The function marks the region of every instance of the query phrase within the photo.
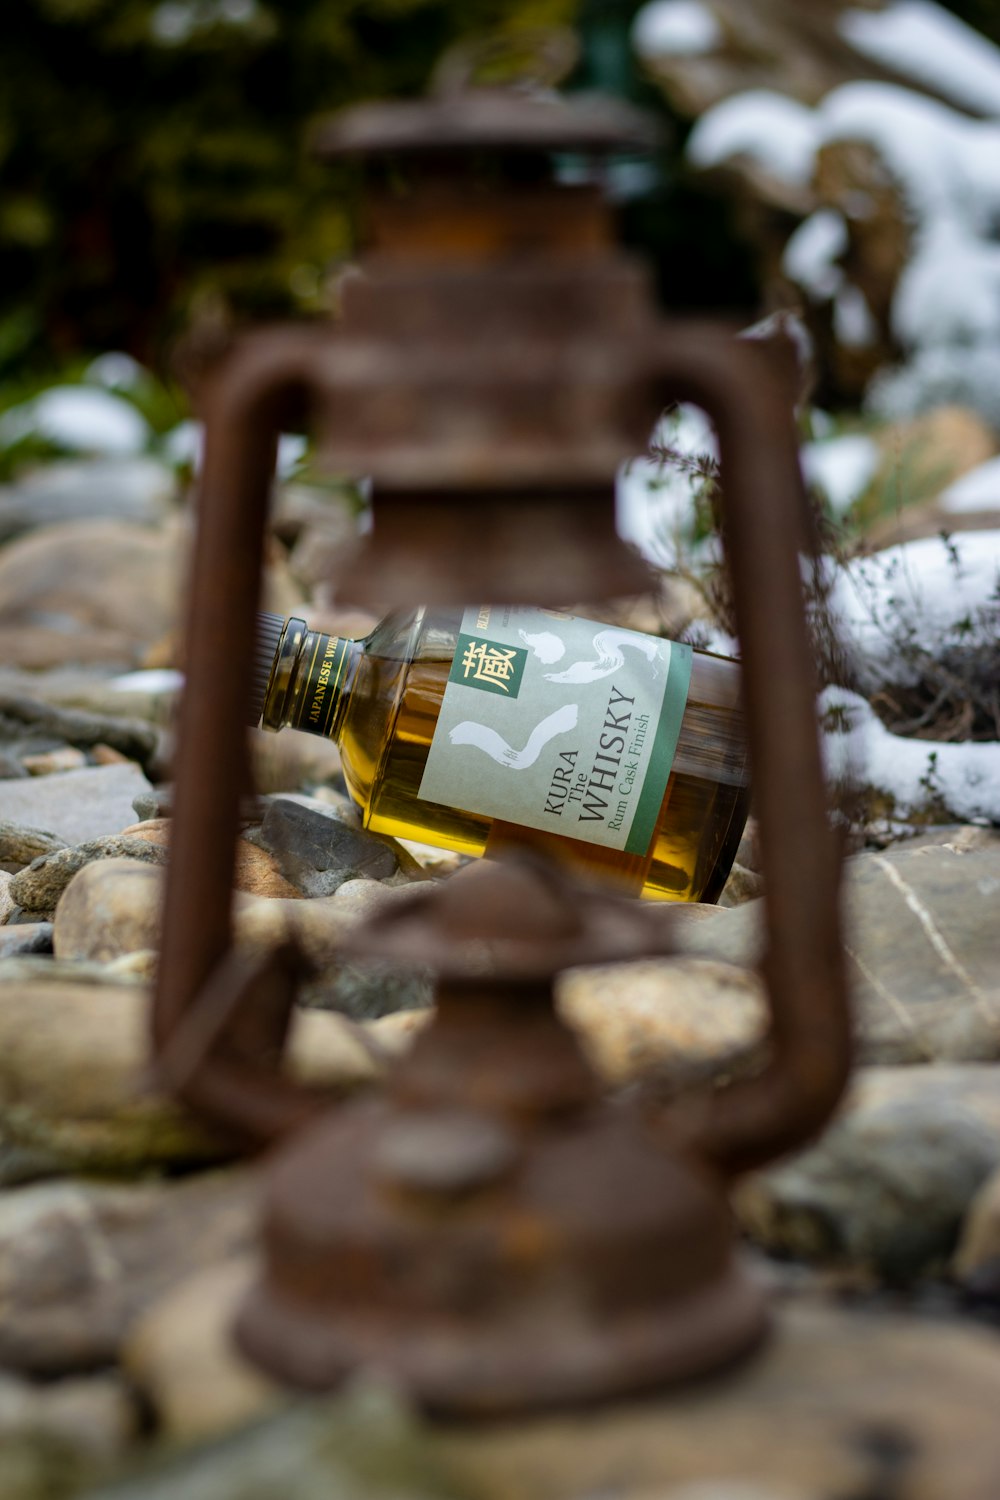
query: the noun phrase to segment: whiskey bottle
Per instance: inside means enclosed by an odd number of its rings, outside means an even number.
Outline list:
[[[370,830],[475,856],[489,856],[512,842],[536,844],[625,890],[658,900],[715,901],[726,881],[745,823],[749,796],[738,665],[728,659],[635,631],[537,608],[494,605],[462,609],[417,609],[389,614],[364,640],[315,633],[301,620],[260,614],[254,666],[254,721],[273,731],[288,726],[331,738],[338,745],[348,790]]]

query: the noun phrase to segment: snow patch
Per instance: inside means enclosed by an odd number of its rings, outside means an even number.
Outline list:
[[[963,515],[980,511],[1000,510],[1000,457],[996,457],[963,475],[944,490],[940,498],[941,509],[948,514]]]
[[[84,371],[83,378],[86,383],[112,390],[137,391],[149,382],[149,376],[143,366],[131,356],[123,352],[112,351],[94,358]]]
[[[823,751],[827,775],[833,782],[860,782],[894,798],[896,814],[908,817],[927,809],[928,805],[943,802],[958,821],[1000,821],[1000,747],[990,742],[939,742],[895,736],[883,725],[864,698],[839,687],[829,687],[820,696],[818,708],[823,719],[836,721],[837,727],[823,732]]]
[[[823,441],[803,444],[801,458],[804,475],[808,483],[822,491],[832,511],[837,515],[843,514],[864,492],[873,478],[880,462],[880,454],[877,443],[862,434],[848,434]]]
[[[940,93],[962,107],[991,116],[1000,114],[1000,50],[980,33],[931,0],[898,0],[882,11],[852,10],[842,14],[837,25],[843,38],[860,53]]]
[[[945,646],[970,648],[997,642],[1000,631],[1000,530],[960,532],[949,538],[931,537],[900,545],[851,562],[831,573],[827,605],[832,622],[846,651],[860,688],[869,693],[888,683],[907,684],[920,680],[922,652],[936,657]]]
[[[184,674],[174,669],[158,668],[140,670],[122,675],[111,680],[108,686],[113,691],[146,693],[151,695],[176,692],[180,690],[184,683]]]
[[[742,155],[752,159],[778,179],[796,187],[808,186],[812,175],[814,158],[819,142],[818,124],[814,111],[796,101],[770,90],[750,90],[722,102],[706,112],[696,123],[688,140],[686,152],[693,165],[702,169],[710,168]]]
[[[146,448],[151,436],[149,425],[133,405],[108,391],[90,386],[54,386],[32,400],[10,409],[0,417],[0,444],[8,445],[29,437],[35,437],[68,451],[124,456],[140,453]]]
[[[661,568],[675,567],[681,554],[691,555],[696,498],[702,482],[699,476],[678,465],[645,457],[628,461],[618,473],[616,487],[616,524],[620,536],[635,546],[654,565]],[[718,451],[714,430],[704,411],[691,405],[682,404],[663,418],[652,439],[693,460],[706,455],[716,458]]]
[[[834,299],[833,326],[836,339],[843,347],[856,349],[869,348],[877,341],[878,328],[867,300],[861,289],[850,283],[846,282],[837,289]]]
[[[712,13],[696,0],[655,0],[639,11],[633,23],[631,37],[634,48],[640,56],[653,59],[663,56],[694,56],[712,51],[722,40],[721,29]]]
[[[733,97],[704,113],[690,136],[687,155],[695,167],[709,167],[744,154],[792,185],[809,183],[820,145],[861,139],[873,147],[899,192],[911,231],[911,253],[895,292],[890,317],[892,335],[907,352],[905,365],[880,375],[869,391],[871,407],[886,417],[909,417],[949,399],[975,408],[991,423],[1000,423],[1000,255],[996,227],[1000,219],[1000,87],[996,89],[994,120],[973,120],[945,104],[901,86],[862,80],[835,89],[814,109],[760,90]],[[847,221],[830,209],[820,209],[805,220],[787,244],[783,266],[790,278],[815,300],[834,300],[835,333],[846,347],[869,347],[876,333],[869,309],[857,289],[848,287],[837,261],[848,233]],[[886,12],[855,12],[855,20],[876,23],[905,9],[903,0]],[[1000,51],[979,38],[991,70]],[[870,212],[871,205],[856,203],[849,211]]]
[[[848,249],[849,239],[847,224],[843,216],[834,209],[824,208],[816,211],[803,221],[788,240],[783,254],[782,269],[789,278],[819,300],[826,300],[834,295],[843,282],[844,272],[835,262]]]
[[[180,423],[166,434],[163,443],[163,453],[172,465],[189,467],[196,473],[200,472],[203,460],[204,438],[203,425],[198,421],[187,420]],[[292,476],[304,460],[308,445],[306,437],[298,434],[282,434],[279,439],[277,462],[277,473],[279,478],[284,479]]]

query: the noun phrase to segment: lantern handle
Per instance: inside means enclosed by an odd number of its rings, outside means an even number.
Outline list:
[[[281,1074],[280,1065],[295,988],[296,960],[287,948],[249,965],[232,951],[232,902],[241,799],[252,790],[247,723],[252,693],[252,650],[264,558],[264,543],[279,433],[293,410],[320,390],[331,335],[326,328],[295,326],[258,331],[234,342],[217,360],[204,384],[205,451],[198,491],[198,522],[188,581],[183,690],[174,760],[175,797],[169,861],[162,914],[160,956],[152,1006],[152,1072],[194,1110],[244,1143],[265,1144],[296,1126],[316,1102],[313,1095]]]
[[[673,1141],[679,1129],[694,1149],[726,1173],[742,1172],[802,1144],[825,1125],[842,1095],[851,1067],[851,1038],[839,910],[840,844],[829,819],[816,712],[817,681],[802,588],[802,560],[812,549],[794,427],[791,392],[769,363],[766,347],[713,325],[677,325],[657,341],[654,359],[665,401],[688,401],[703,408],[716,426],[721,454],[721,524],[743,662],[744,708],[764,880],[766,947],[760,967],[768,991],[771,1022],[768,1062],[758,1076],[735,1080],[710,1096],[695,1095],[671,1105],[663,1122]]]

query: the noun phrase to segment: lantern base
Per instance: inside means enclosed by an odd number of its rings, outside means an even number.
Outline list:
[[[381,1372],[426,1410],[444,1415],[482,1417],[607,1400],[706,1374],[736,1360],[757,1345],[768,1325],[765,1295],[735,1257],[729,1211],[719,1187],[686,1161],[672,1158],[650,1140],[632,1111],[604,1101],[573,1122],[555,1119],[517,1134],[488,1116],[438,1117],[434,1110],[413,1111],[408,1118],[381,1099],[345,1106],[299,1138],[275,1165],[264,1213],[265,1274],[240,1311],[235,1334],[244,1354],[290,1387],[325,1391],[360,1369]],[[400,1141],[430,1140],[461,1141],[448,1162],[419,1162],[420,1151],[397,1151]]]

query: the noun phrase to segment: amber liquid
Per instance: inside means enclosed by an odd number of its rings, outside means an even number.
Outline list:
[[[372,831],[478,856],[494,854],[513,843],[538,846],[621,889],[650,898],[680,901],[714,901],[722,891],[744,826],[749,797],[739,698],[739,669],[726,659],[695,651],[690,689],[674,762],[649,852],[641,857],[422,800],[419,789],[455,651],[461,610],[422,610],[387,617],[365,641],[355,643],[331,733],[339,745],[347,786]]]

